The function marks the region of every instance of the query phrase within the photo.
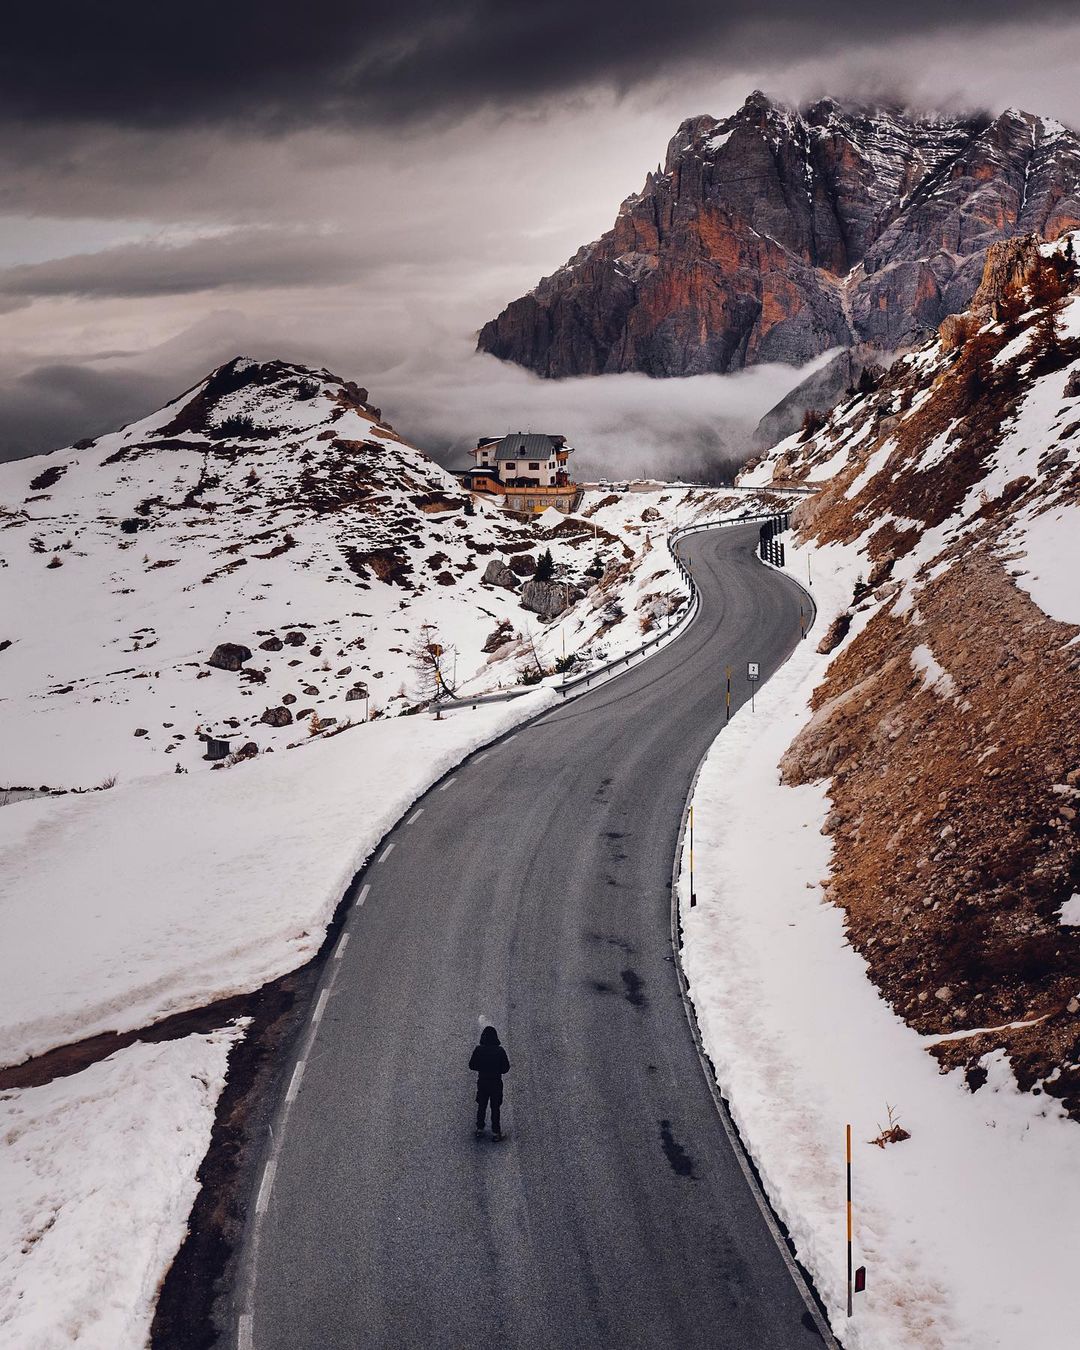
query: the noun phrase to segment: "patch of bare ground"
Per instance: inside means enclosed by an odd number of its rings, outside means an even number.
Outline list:
[[[1068,644],[1079,630],[1051,620],[1013,584],[985,538],[918,593],[918,623],[881,607],[833,663],[813,699],[814,717],[786,753],[781,765],[785,782],[797,783],[828,778],[832,809],[824,828],[833,837],[834,861],[827,896],[845,910],[851,942],[868,961],[872,978],[907,1021],[927,1035],[1041,1019],[1037,1025],[946,1042],[934,1050],[943,1064],[975,1066],[980,1056],[996,1046],[1007,1048],[1022,1087],[1048,1091],[1080,1119],[1080,1010],[1075,999],[1080,961],[1080,928],[1062,926],[1056,910],[1080,885],[1077,827],[1080,792],[1080,722],[1063,711],[1080,706],[1080,657]],[[932,684],[912,653],[917,646],[928,648],[948,676]]]
[[[107,1032],[70,1043],[26,1060],[19,1064],[0,1068],[0,1091],[36,1087],[79,1072],[136,1042],[155,1043],[177,1039],[192,1034],[205,1034],[245,1016],[250,1002],[249,996],[238,996],[217,1001],[209,1005],[169,1016],[149,1026],[123,1033]]]
[[[413,569],[407,549],[395,546],[363,550],[350,546],[342,546],[342,552],[350,569],[364,581],[373,575],[382,581],[411,589],[413,584],[408,578]]]

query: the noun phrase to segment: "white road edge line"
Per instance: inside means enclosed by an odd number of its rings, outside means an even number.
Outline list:
[[[341,960],[349,940],[350,935],[348,931],[344,931],[335,950],[334,957],[335,960]]]
[[[675,970],[684,1012],[707,1085],[738,1164],[769,1232],[814,1324],[829,1350],[840,1350],[840,1346],[824,1313],[814,1297],[809,1273],[797,1264],[761,1182],[751,1162],[749,1147],[738,1131],[716,1079],[712,1063],[706,1052],[682,960],[681,925],[679,882],[689,811],[711,743],[696,766],[691,783],[683,804],[672,867],[670,918],[670,938],[675,961]],[[794,578],[790,578],[797,588],[809,597],[816,614],[816,602]]]
[[[379,863],[383,863],[393,850],[395,846],[395,841],[391,841],[386,847],[378,860]]]
[[[253,1317],[251,1313],[244,1313],[239,1316],[237,1342],[238,1350],[253,1350],[254,1343],[253,1338]]]
[[[277,1161],[275,1157],[266,1164],[256,1203],[256,1214],[266,1213],[276,1171]]]
[[[323,1015],[329,995],[329,989],[323,989],[319,996],[312,1018],[313,1024],[318,1024]]]
[[[452,787],[457,780],[457,776],[455,775],[442,785],[438,790],[441,791],[445,791]]]
[[[358,906],[362,906],[364,903],[370,891],[371,887],[370,883],[366,883],[362,888],[357,901]]]
[[[286,1095],[286,1101],[291,1104],[296,1098],[303,1075],[306,1064],[306,1060],[300,1060],[296,1065]]]
[[[414,824],[424,812],[424,808],[420,807],[415,812],[410,819],[406,822],[409,827]]]

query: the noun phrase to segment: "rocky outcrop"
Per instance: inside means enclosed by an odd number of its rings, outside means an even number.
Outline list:
[[[1042,255],[1039,236],[1033,234],[996,243],[988,250],[980,281],[973,298],[971,307],[973,314],[994,313],[1007,297],[1012,296],[1029,283],[1042,266]]]
[[[566,608],[582,598],[583,592],[574,586],[568,586],[561,582],[532,580],[523,584],[521,592],[521,603],[524,608],[535,613],[544,621],[549,621],[559,616]]]
[[[509,620],[499,620],[496,627],[488,636],[481,650],[489,654],[498,650],[513,638],[513,628]]]
[[[487,565],[482,579],[484,583],[498,586],[512,590],[517,588],[518,580],[515,574],[506,563],[498,559],[492,559]]]
[[[289,725],[293,722],[293,716],[288,707],[281,706],[267,708],[261,716],[260,721],[265,724],[276,727],[281,727]]]
[[[813,410],[823,412],[833,407],[839,398],[856,387],[865,370],[870,370],[872,375],[883,358],[882,353],[867,344],[859,344],[837,354],[833,359],[802,381],[760,419],[752,437],[751,449],[757,451],[767,449],[799,429],[807,412]]]
[[[214,650],[207,664],[215,668],[231,672],[236,672],[241,670],[243,663],[253,658],[251,650],[240,644],[226,642],[218,645]]]
[[[895,109],[851,107],[826,98],[796,113],[755,91],[734,115],[721,121],[703,115],[684,121],[669,145],[666,160],[621,207],[613,228],[482,328],[478,348],[551,377],[635,370],[662,377],[726,371],[765,361],[802,363],[830,348],[864,342],[888,351],[907,345],[971,302],[990,244],[1029,232],[1049,241],[1080,222],[1080,138],[1054,121],[1011,110],[996,117],[926,117]]]

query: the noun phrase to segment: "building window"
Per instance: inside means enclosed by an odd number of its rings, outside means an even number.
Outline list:
[[[528,468],[534,471],[539,470],[540,466],[539,462],[530,462]]]
[[[506,462],[504,467],[508,470],[516,470],[516,462]]]

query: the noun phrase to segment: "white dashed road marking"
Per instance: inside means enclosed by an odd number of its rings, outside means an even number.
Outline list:
[[[289,1087],[286,1094],[286,1101],[291,1104],[296,1098],[305,1067],[306,1061],[300,1060],[295,1067]]]
[[[358,905],[362,907],[371,889],[370,883],[363,886],[358,898]]]
[[[407,822],[409,826],[413,825],[419,818],[423,814],[424,808],[420,806]]]
[[[445,791],[452,787],[457,780],[456,776],[451,778],[439,788],[439,791]]]
[[[489,757],[490,752],[486,751],[476,757],[475,762],[479,763]]]
[[[348,942],[350,934],[347,930],[342,935],[334,954],[334,960],[341,960]]]
[[[395,842],[391,841],[387,846],[377,861],[380,863],[384,862],[389,855],[393,850],[395,846]]]
[[[238,1350],[253,1350],[253,1319],[251,1313],[245,1313],[240,1315],[238,1326],[238,1337],[237,1342]]]
[[[265,1168],[257,1199],[256,1210],[259,1214],[266,1212],[269,1201],[276,1169],[276,1159],[272,1159]]]
[[[322,1018],[329,995],[329,989],[324,989],[320,994],[313,1015],[313,1023],[318,1023]]]

